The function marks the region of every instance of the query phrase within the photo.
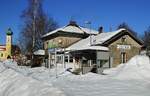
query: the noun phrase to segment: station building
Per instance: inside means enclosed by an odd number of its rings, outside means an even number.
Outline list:
[[[108,68],[115,67],[119,64],[121,63],[125,63],[134,56],[140,53],[141,49],[142,45],[143,47],[143,42],[138,38],[132,34],[132,33],[125,29],[119,29],[115,31],[109,32],[104,32],[102,27],[100,27],[98,31],[91,29],[79,26],[76,22],[72,21],[69,24],[63,27],[57,29],[44,35],[43,35],[42,39],[44,40],[44,48],[48,54],[51,53],[52,49],[58,47],[56,48],[60,48],[60,50],[58,49],[57,53],[61,52],[64,54],[65,52],[65,56],[63,55],[61,55],[63,60],[65,60],[66,55],[67,56],[69,61],[69,57],[72,57],[73,59],[73,63],[83,68],[84,66],[86,67],[90,67],[94,65],[98,65],[98,67],[106,67]],[[50,57],[49,60],[51,59]]]

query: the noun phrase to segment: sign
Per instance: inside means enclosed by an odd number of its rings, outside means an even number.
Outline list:
[[[55,52],[55,48],[50,48],[49,47],[48,52],[51,53]]]
[[[102,60],[108,60],[110,56],[109,53],[110,52],[97,51],[97,59]]]
[[[131,49],[131,46],[129,45],[117,45],[117,49]]]
[[[52,49],[50,48],[57,48],[57,45],[53,43],[50,43],[49,41],[48,48]]]

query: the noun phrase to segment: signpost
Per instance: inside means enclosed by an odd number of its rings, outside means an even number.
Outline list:
[[[59,47],[57,45],[53,43],[49,43],[48,45],[48,49],[50,60],[50,67],[52,64],[51,65],[52,61],[52,54],[54,54],[54,62],[56,75],[56,79],[58,76],[57,69],[57,65],[56,61],[57,57],[56,54],[57,56],[57,51],[55,50]]]

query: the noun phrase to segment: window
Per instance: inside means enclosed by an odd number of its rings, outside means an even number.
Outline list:
[[[3,53],[1,53],[1,57],[3,57]]]
[[[102,68],[104,64],[105,65],[108,61],[109,60],[98,60],[97,63],[98,68]]]

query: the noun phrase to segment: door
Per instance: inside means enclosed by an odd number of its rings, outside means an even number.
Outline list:
[[[126,53],[125,52],[121,52],[121,63],[126,63]]]

